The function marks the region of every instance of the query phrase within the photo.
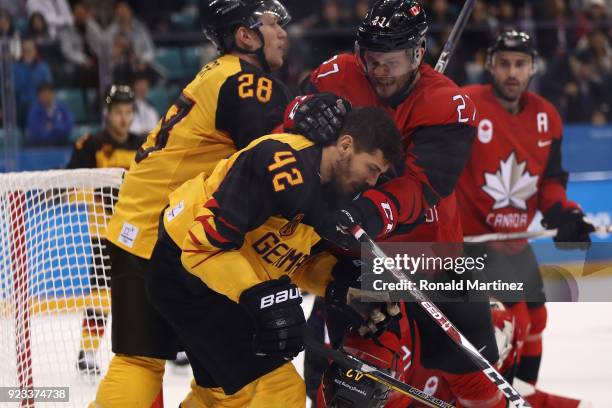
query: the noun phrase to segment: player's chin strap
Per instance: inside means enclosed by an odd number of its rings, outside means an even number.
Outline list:
[[[263,23],[259,22],[248,27],[248,28],[255,32],[261,42],[261,46],[257,49],[253,51],[240,47],[235,43],[233,47],[238,51],[244,54],[248,54],[255,55],[261,66],[263,71],[267,73],[271,73],[271,68],[265,56],[264,47],[265,49],[265,41],[263,35],[259,29],[259,28]]]
[[[508,233],[489,233],[480,235],[466,236],[464,238],[464,242],[477,243],[496,241],[503,241],[514,240],[531,239],[556,237],[558,230],[556,229],[552,229],[548,230],[531,231]],[[593,233],[598,234],[608,234],[612,233],[612,225],[596,226]]]
[[[347,353],[328,347],[319,341],[307,330],[304,332],[304,342],[305,346],[320,355],[346,368],[361,372],[364,376],[382,384],[393,390],[410,397],[428,407],[441,408],[455,408],[455,406],[432,396],[417,388],[409,385],[378,369]]]

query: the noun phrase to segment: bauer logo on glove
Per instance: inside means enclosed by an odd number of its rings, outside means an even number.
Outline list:
[[[280,291],[275,294],[268,295],[261,298],[260,309],[264,309],[273,305],[282,303],[288,300],[301,299],[301,293],[299,288],[295,287],[295,288],[288,289]]]

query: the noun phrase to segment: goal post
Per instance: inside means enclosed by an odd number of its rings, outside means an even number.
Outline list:
[[[85,373],[78,368],[80,352],[85,348],[101,369],[106,369],[110,356],[110,303],[108,287],[109,261],[105,255],[105,233],[107,221],[112,214],[124,173],[124,169],[79,169],[0,174],[0,368],[0,386],[19,389],[67,387],[70,403],[60,403],[56,406],[86,406],[93,398],[102,373]],[[43,404],[32,399],[22,399],[19,406],[27,408]],[[46,401],[44,406],[54,406]]]

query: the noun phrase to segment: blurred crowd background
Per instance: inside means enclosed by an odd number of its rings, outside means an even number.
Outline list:
[[[134,86],[137,102],[133,132],[144,134],[154,127],[160,115],[205,63],[216,56],[216,49],[205,40],[199,28],[197,0],[0,0],[0,40],[5,78],[12,81],[20,145],[25,146],[49,146],[66,145],[88,132],[97,130],[102,122],[100,96],[111,83],[125,83]],[[446,73],[461,85],[488,81],[484,63],[487,48],[501,30],[515,28],[528,32],[534,39],[539,52],[539,75],[532,81],[531,88],[551,101],[559,110],[565,122],[604,125],[612,122],[612,0],[478,0],[470,20]],[[299,83],[310,70],[338,52],[352,51],[356,27],[370,5],[370,0],[283,0],[293,18],[287,29],[290,36],[290,46],[285,66],[276,74],[297,92]],[[427,60],[434,65],[463,4],[462,0],[423,0],[430,21]]]

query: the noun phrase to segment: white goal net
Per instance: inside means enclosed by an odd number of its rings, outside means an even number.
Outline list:
[[[107,222],[112,212],[124,171],[120,169],[80,169],[0,174],[0,315],[0,387],[12,387],[3,390],[0,407],[27,407],[40,406],[83,407],[94,398],[97,385],[110,360],[110,293],[108,287],[109,262],[106,253],[104,236]],[[65,387],[49,394],[50,387]],[[65,402],[47,403],[50,398]],[[9,399],[17,403],[1,402]],[[14,390],[21,390],[21,396]]]

